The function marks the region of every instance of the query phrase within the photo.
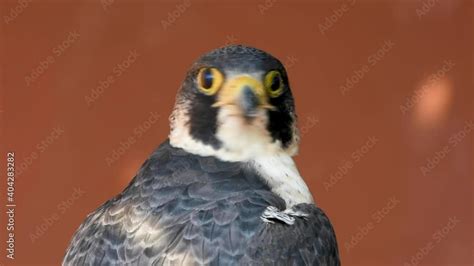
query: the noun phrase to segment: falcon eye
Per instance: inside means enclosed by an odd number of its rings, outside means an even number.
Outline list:
[[[283,84],[280,72],[275,70],[272,70],[266,74],[264,81],[266,89],[270,97],[274,98],[279,96],[282,94],[283,90]]]
[[[223,81],[223,76],[221,72],[217,69],[215,68],[208,68],[206,67],[201,69],[200,68],[197,78],[198,87],[201,92],[207,95],[212,95],[216,93],[220,87]]]

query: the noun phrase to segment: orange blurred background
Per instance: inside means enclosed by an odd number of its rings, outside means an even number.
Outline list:
[[[187,69],[196,58],[207,51],[226,44],[241,43],[261,48],[280,58],[287,67],[296,103],[302,137],[297,163],[317,202],[328,214],[336,230],[343,265],[473,265],[473,128],[473,0],[358,1],[292,1],[288,0],[210,1],[186,0],[172,1],[93,0],[79,1],[0,0],[0,89],[1,249],[0,265],[56,265],[60,263],[70,238],[87,214],[123,189],[146,158],[168,136],[168,118],[178,89]],[[16,166],[15,201],[15,261],[6,259],[6,157],[8,151],[14,151]]]

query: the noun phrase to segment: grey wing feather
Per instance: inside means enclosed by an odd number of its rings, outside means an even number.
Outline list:
[[[239,165],[191,155],[163,144],[143,166],[129,186],[117,197],[107,202],[87,218],[74,235],[63,261],[63,265],[159,265],[163,264],[182,265],[208,264],[213,265],[236,265],[244,255],[248,242],[262,224],[259,216],[268,205],[284,208],[284,200],[267,191],[266,185],[257,180],[247,179]]]
[[[267,185],[255,174],[249,173],[242,165],[235,163],[225,163],[209,157],[199,157],[174,148],[165,143],[146,161],[135,178],[123,192],[113,199],[107,202],[89,216],[75,233],[64,258],[63,265],[224,265],[261,264],[276,265],[280,264],[315,265],[339,265],[335,235],[327,218],[315,205],[302,204],[295,207],[311,215],[307,220],[299,219],[291,226],[280,224],[267,225],[259,218],[267,206],[273,206],[284,210],[285,204],[282,199],[270,191]]]

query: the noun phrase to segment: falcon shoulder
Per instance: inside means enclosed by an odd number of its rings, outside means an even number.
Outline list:
[[[269,191],[265,184],[252,177],[238,164],[221,162],[214,159],[192,155],[164,144],[146,161],[137,175],[128,187],[120,194],[100,207],[85,220],[73,237],[63,262],[64,265],[195,265],[199,264],[222,265],[235,265],[244,257],[249,241],[263,224],[259,217],[268,205],[284,208],[284,201]]]

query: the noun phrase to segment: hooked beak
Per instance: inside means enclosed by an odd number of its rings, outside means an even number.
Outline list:
[[[253,118],[257,116],[259,110],[264,109],[274,110],[276,108],[268,103],[268,96],[261,82],[249,76],[238,76],[226,82],[219,93],[217,102],[212,107],[219,107],[227,105],[233,105],[238,106],[245,118]]]

